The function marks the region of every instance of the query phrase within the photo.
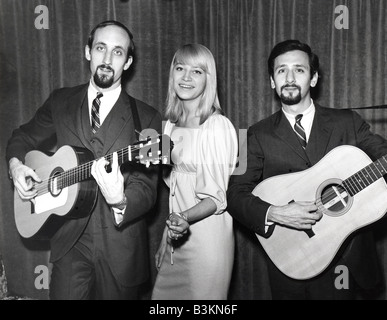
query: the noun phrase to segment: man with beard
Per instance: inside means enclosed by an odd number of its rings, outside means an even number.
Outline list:
[[[233,217],[255,233],[267,238],[271,236],[276,225],[302,230],[309,230],[324,217],[314,202],[297,200],[281,206],[273,205],[251,194],[255,187],[262,181],[270,177],[305,170],[313,166],[335,147],[342,145],[353,145],[363,150],[374,160],[387,153],[387,142],[381,137],[370,132],[368,124],[354,111],[321,107],[311,99],[310,88],[316,86],[319,78],[319,60],[308,45],[295,40],[288,40],[275,45],[268,60],[271,87],[275,90],[281,101],[281,110],[252,126],[248,129],[247,152],[247,171],[242,175],[235,175],[231,177],[228,190],[228,210]],[[370,289],[375,287],[380,279],[375,246],[371,233],[363,230],[350,238],[328,268],[317,276],[307,280],[295,280],[288,277],[279,270],[268,257],[267,261],[269,276],[273,299],[354,299],[357,295],[358,289]],[[334,285],[339,274],[335,273],[336,266],[345,266],[349,269],[348,287],[340,290]],[[277,247],[279,253],[283,248]]]
[[[64,145],[86,148],[93,154],[93,159],[100,159],[92,163],[91,173],[98,185],[98,194],[91,213],[75,219],[64,219],[63,223],[50,239],[51,249],[50,260],[53,264],[50,286],[50,299],[138,299],[141,286],[149,277],[149,268],[147,238],[147,228],[144,215],[154,206],[157,196],[158,169],[155,165],[148,168],[144,165],[129,163],[119,166],[116,151],[127,147],[137,141],[137,130],[146,129],[156,134],[161,131],[161,116],[156,110],[143,102],[129,96],[121,87],[122,74],[133,63],[134,49],[133,36],[126,26],[116,21],[104,21],[96,26],[91,32],[85,50],[85,57],[90,63],[91,78],[89,83],[74,87],[55,90],[30,121],[14,131],[8,143],[6,156],[9,163],[9,172],[21,199],[32,202],[37,193],[37,187],[42,180],[34,171],[23,163],[25,155],[28,151],[39,148],[46,139],[56,138],[58,148]],[[103,156],[110,153],[114,153],[110,164]]]

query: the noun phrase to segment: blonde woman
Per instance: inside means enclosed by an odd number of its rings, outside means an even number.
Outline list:
[[[152,299],[185,299],[189,300],[200,299],[227,299],[234,258],[234,239],[232,218],[226,210],[227,205],[226,194],[229,178],[235,168],[237,157],[237,136],[232,123],[224,116],[218,100],[216,69],[214,58],[209,49],[199,44],[188,44],[183,46],[175,53],[170,69],[166,114],[167,120],[164,132],[170,136],[175,145],[172,152],[173,168],[165,180],[170,189],[169,204],[170,212],[159,248],[155,257],[158,273],[152,295]]]

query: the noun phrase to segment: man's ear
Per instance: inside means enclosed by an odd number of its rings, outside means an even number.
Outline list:
[[[85,48],[85,57],[89,62],[91,59],[90,49],[88,45],[86,45]]]
[[[317,85],[318,79],[318,72],[315,72],[315,73],[312,78],[311,81],[311,87],[315,87]]]
[[[275,83],[272,76],[270,76],[271,88],[274,89],[275,89],[276,85],[275,87]]]
[[[124,66],[124,70],[127,70],[129,68],[133,61],[133,57],[131,56],[130,55],[127,61]]]

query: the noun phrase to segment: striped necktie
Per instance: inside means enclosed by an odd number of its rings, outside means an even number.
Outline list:
[[[99,114],[100,102],[101,104],[100,99],[103,95],[102,93],[98,92],[97,95],[97,97],[93,100],[92,105],[91,117],[92,125],[91,123],[92,128],[92,132],[95,134],[100,127],[100,118]]]
[[[303,116],[302,114],[298,114],[295,119],[296,121],[294,127],[294,129],[301,144],[304,149],[306,148],[307,144],[306,140],[306,136],[305,131],[301,124],[301,120]]]

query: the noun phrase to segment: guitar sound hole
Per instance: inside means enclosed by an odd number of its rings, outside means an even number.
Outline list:
[[[338,179],[330,179],[321,184],[317,191],[317,205],[322,209],[325,214],[332,216],[340,216],[346,213],[350,208],[352,204],[353,200],[352,198],[342,186],[342,181]]]
[[[61,193],[62,189],[61,173],[64,171],[62,168],[56,168],[51,174],[49,180],[49,190],[52,196],[56,197],[57,196]]]

